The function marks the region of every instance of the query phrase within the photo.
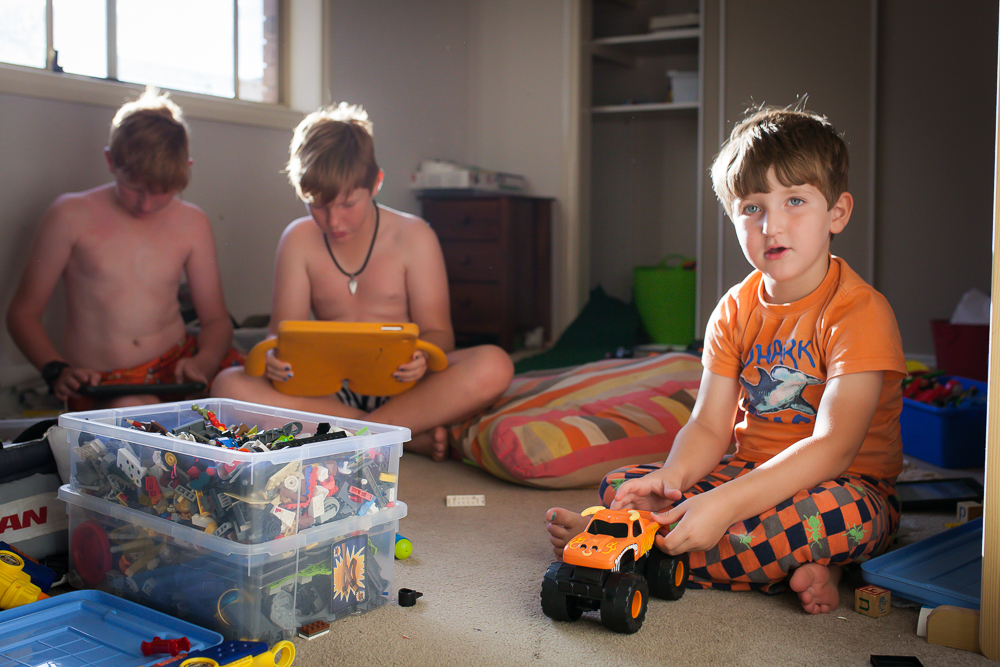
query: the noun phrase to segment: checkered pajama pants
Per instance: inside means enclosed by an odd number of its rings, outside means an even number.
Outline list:
[[[716,547],[704,552],[691,552],[689,587],[734,590],[759,590],[766,593],[776,593],[784,589],[782,583],[793,569],[805,563],[814,562],[824,565],[843,565],[862,562],[880,554],[888,548],[899,526],[900,502],[891,480],[878,480],[865,476],[845,475],[810,489],[805,490],[760,515],[735,524],[729,528]],[[683,494],[687,498],[716,487],[751,471],[757,464],[727,457],[705,478]],[[604,505],[609,507],[619,486],[626,480],[643,476],[663,466],[659,463],[623,467],[609,473],[602,482],[599,491]]]

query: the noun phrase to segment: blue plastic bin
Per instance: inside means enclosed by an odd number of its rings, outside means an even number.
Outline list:
[[[23,667],[136,667],[154,665],[171,656],[161,654],[142,656],[141,643],[157,637],[168,639],[187,637],[193,651],[218,645],[223,640],[220,634],[100,591],[75,591],[0,612],[0,665]]]
[[[901,434],[904,453],[942,468],[970,468],[983,467],[985,460],[987,408],[985,402],[987,383],[956,376],[964,388],[976,387],[984,400],[971,405],[943,408],[904,398],[901,419]],[[946,382],[950,376],[941,376],[941,381]]]
[[[900,596],[926,606],[951,605],[975,609],[980,607],[981,587],[983,522],[981,517],[929,538],[886,553],[861,564],[862,576],[866,582],[889,589]]]

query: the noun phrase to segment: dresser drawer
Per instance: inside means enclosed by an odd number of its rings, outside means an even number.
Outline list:
[[[442,200],[426,199],[423,203],[423,216],[441,239],[495,240],[500,238],[501,223],[499,199]]]
[[[500,284],[494,283],[470,283],[454,282],[450,284],[451,298],[451,311],[454,330],[459,331],[491,332],[498,331],[504,324],[505,311]]]
[[[503,254],[501,245],[496,242],[489,242],[443,241],[441,245],[450,281],[468,281],[495,282],[499,280],[505,268],[503,261]]]

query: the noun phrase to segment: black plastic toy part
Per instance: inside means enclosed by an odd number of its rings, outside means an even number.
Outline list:
[[[423,595],[421,592],[416,591],[406,588],[401,588],[398,592],[398,605],[405,607],[410,607],[415,605],[417,599]]]

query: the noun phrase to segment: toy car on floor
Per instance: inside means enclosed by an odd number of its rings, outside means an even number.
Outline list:
[[[583,515],[593,514],[586,530],[569,541],[563,550],[563,561],[551,563],[544,577],[541,590],[542,611],[549,617],[559,621],[574,621],[580,618],[583,612],[599,610],[602,624],[611,630],[622,633],[634,633],[641,628],[646,613],[649,593],[668,600],[677,600],[683,595],[689,574],[688,555],[671,556],[654,547],[654,538],[661,525],[651,518],[649,511],[590,508]]]

